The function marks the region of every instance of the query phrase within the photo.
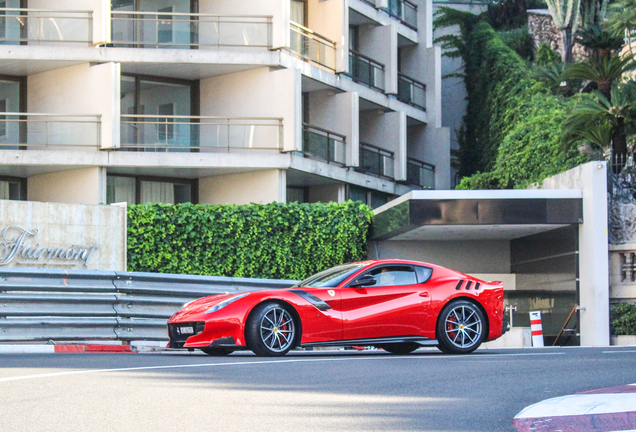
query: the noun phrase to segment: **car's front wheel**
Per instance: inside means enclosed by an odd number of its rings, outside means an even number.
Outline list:
[[[297,326],[288,306],[276,302],[258,305],[250,315],[249,319],[246,326],[246,341],[249,348],[258,356],[283,356],[293,347],[296,339]]]
[[[465,300],[457,300],[446,305],[442,310],[439,316],[437,326],[437,337],[440,344],[439,348],[442,352],[456,354],[466,354],[472,352],[478,348],[485,337],[485,330],[486,328],[484,315],[478,307],[472,302]]]

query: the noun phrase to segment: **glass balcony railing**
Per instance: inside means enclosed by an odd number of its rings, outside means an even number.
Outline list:
[[[16,45],[62,43],[73,43],[85,45],[92,45],[92,11],[60,11],[20,8],[0,8],[0,45]]]
[[[383,91],[385,87],[385,66],[375,61],[370,58],[351,50],[349,52],[349,71],[348,75],[356,82],[364,84],[372,88]]]
[[[398,90],[397,99],[404,102],[425,110],[426,108],[426,85],[408,77],[398,72]]]
[[[293,22],[290,22],[290,51],[305,60],[310,61],[325,67],[331,70],[335,70],[336,47],[336,43],[327,38],[316,33],[311,30]]]
[[[130,151],[169,152],[187,152],[194,151],[201,152],[255,150],[273,150],[280,151],[282,147],[282,119],[268,118],[228,118],[193,116],[122,115],[121,116],[121,149]]]
[[[303,155],[309,158],[321,160],[342,165],[346,165],[346,145],[345,136],[316,127],[305,124],[303,126],[303,136],[302,151]]]
[[[426,189],[435,189],[435,166],[412,158],[407,158],[407,178],[406,183],[419,186]]]
[[[394,177],[394,153],[382,149],[368,144],[360,143],[360,164],[358,171],[382,177],[393,179]]]
[[[16,113],[0,113],[0,149],[7,150],[28,150],[93,148],[97,150],[100,146],[101,138],[101,116]]]
[[[113,11],[111,15],[112,37],[112,44],[116,47],[186,49],[226,46],[237,47],[271,47],[272,17],[268,16],[221,16],[205,14],[194,14],[163,12],[141,12]]]
[[[388,0],[388,7],[383,9],[386,12],[391,16],[397,19],[410,28],[417,29],[417,5],[412,3],[407,0]]]

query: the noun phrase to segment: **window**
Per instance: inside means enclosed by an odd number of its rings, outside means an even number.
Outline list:
[[[0,39],[6,39],[6,11],[0,11]],[[7,7],[6,2],[7,1],[2,1],[4,2],[0,2],[0,8],[4,8],[3,9]]]
[[[412,266],[396,266],[384,266],[373,269],[366,274],[374,277],[376,281],[376,286],[393,286],[412,285],[418,283],[418,279]]]
[[[359,201],[364,203],[368,205],[374,209],[379,207],[385,204],[390,201],[394,197],[392,195],[384,193],[363,188],[358,186],[352,185],[348,185],[347,192],[347,199],[354,201]]]
[[[192,202],[196,202],[196,180],[178,179],[167,179],[148,177],[142,177],[119,175],[108,175],[107,180],[107,203],[126,202],[130,204],[158,203],[177,204]]]
[[[6,138],[7,134],[7,116],[5,115],[0,115],[0,137],[2,138]],[[0,102],[0,113],[6,113],[7,111],[7,100],[5,99],[1,99]]]
[[[299,187],[287,187],[286,200],[288,203],[295,202],[299,203],[303,203],[307,202],[307,189]]]
[[[0,199],[5,200],[26,200],[26,179],[9,177],[0,177]]]
[[[305,1],[291,0],[290,7],[291,5],[290,16],[290,20],[293,22],[302,26],[306,26],[306,5]]]
[[[158,12],[168,12],[171,14],[165,15],[158,15],[157,34],[157,41],[159,44],[173,42],[173,31],[172,18],[173,6],[163,8],[159,9],[158,8]]]
[[[170,118],[158,118],[158,136],[159,142],[166,142],[174,140],[174,125],[173,123],[174,119]],[[158,116],[174,116],[174,104],[172,103],[165,104],[159,105],[158,110]]]

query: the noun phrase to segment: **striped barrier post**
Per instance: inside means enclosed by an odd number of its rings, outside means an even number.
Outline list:
[[[530,313],[530,317],[532,336],[532,347],[544,347],[544,340],[542,332],[541,315],[541,311],[534,311]]]

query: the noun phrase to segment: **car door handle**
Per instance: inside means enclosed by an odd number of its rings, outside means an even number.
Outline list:
[[[421,297],[429,298],[427,297],[429,297],[429,293],[426,291],[422,292],[418,295]]]

